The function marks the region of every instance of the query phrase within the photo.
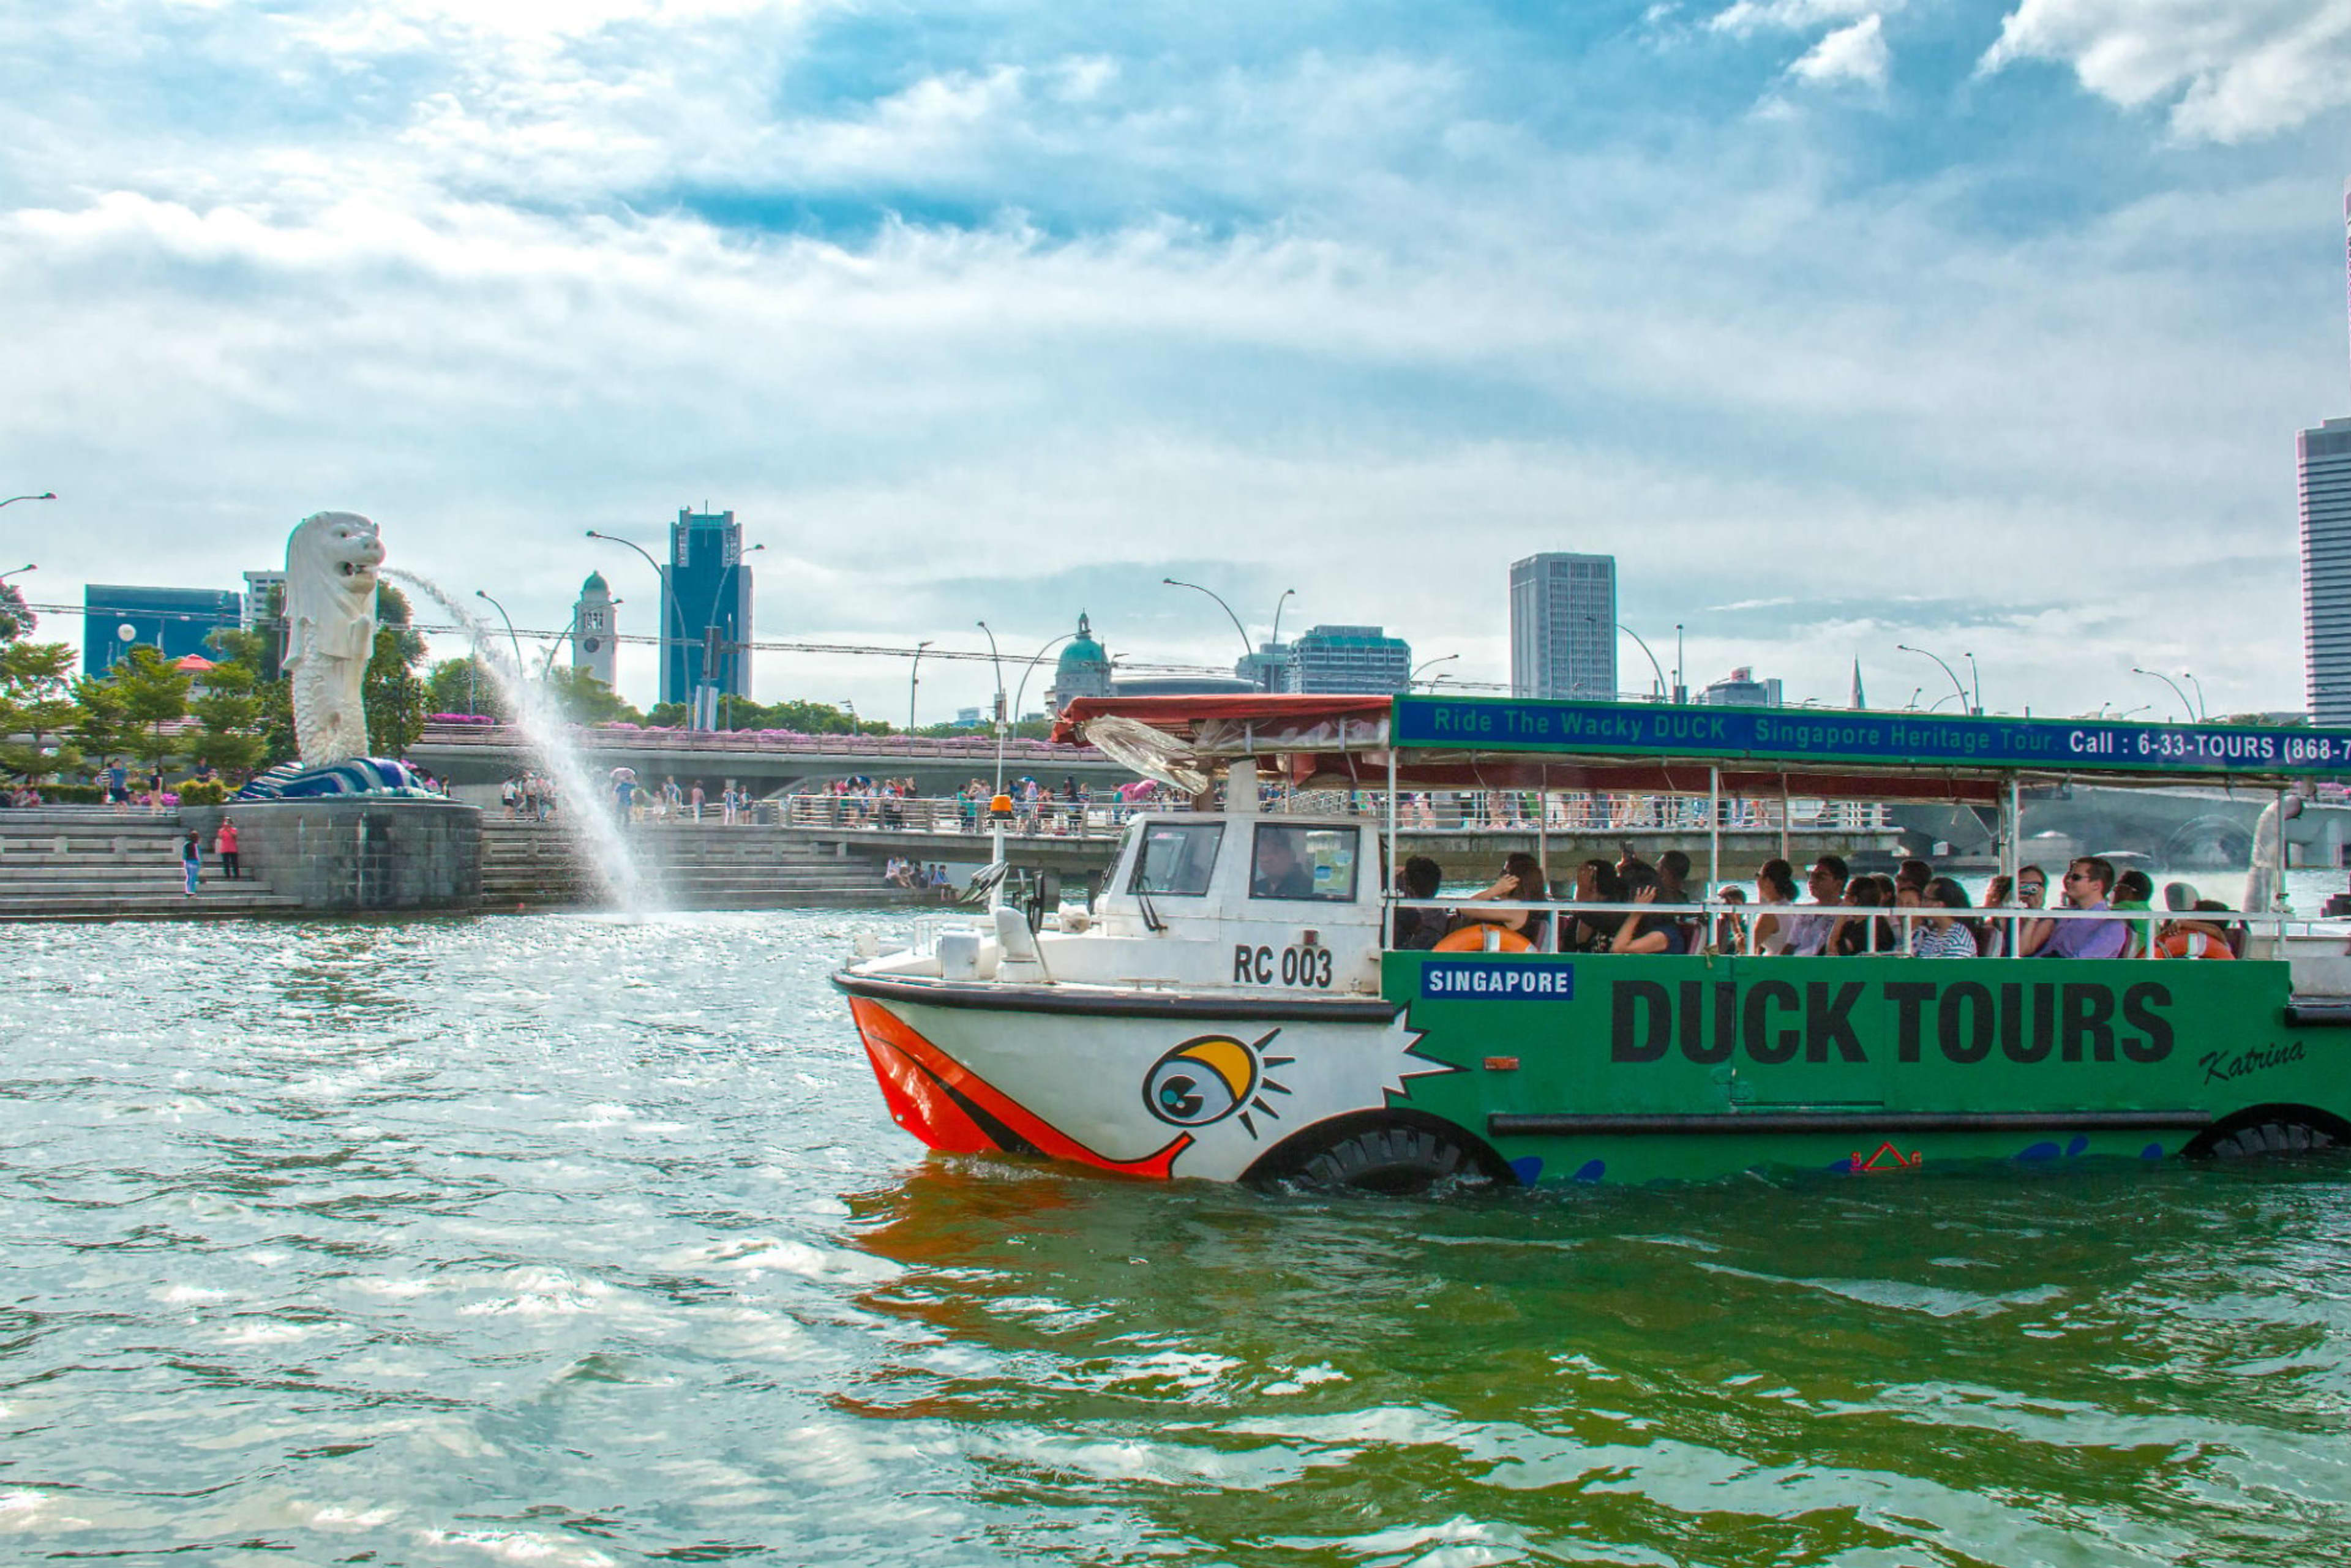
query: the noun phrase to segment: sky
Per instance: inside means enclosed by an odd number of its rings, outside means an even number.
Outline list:
[[[1614,553],[1625,622],[1698,686],[1739,665],[1841,703],[1858,659],[1874,704],[1931,703],[1950,683],[1908,643],[1978,667],[1988,709],[2059,713],[2178,703],[2134,665],[2196,674],[2213,711],[2299,708],[2304,694],[2294,435],[2351,407],[2342,195],[2351,155],[2351,0],[1692,0],[1239,5],[701,0],[0,0],[0,493],[58,492],[0,512],[0,556],[38,561],[28,598],[77,603],[87,581],[234,587],[314,510],[374,517],[396,566],[502,600],[524,628],[560,628],[588,571],[611,580],[624,631],[652,629],[653,573],[590,527],[659,548],[680,507],[733,508],[752,543],[761,637],[977,651],[985,618],[1019,663],[1083,612],[1116,657],[1207,664],[1239,652],[1232,624],[1169,575],[1216,588],[1259,636],[1285,589],[1284,624],[1380,623],[1468,681],[1508,680],[1508,564],[1546,549]],[[765,653],[755,692],[904,713],[904,660]],[[922,720],[987,699],[985,665],[925,662]],[[653,653],[628,647],[622,691],[652,701]],[[1647,661],[1626,641],[1621,684],[1646,685]]]

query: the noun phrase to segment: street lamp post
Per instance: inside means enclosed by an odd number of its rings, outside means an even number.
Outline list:
[[[0,507],[20,501],[43,501],[53,500],[57,498],[53,491],[37,495],[29,494],[16,496],[0,500]]]
[[[1422,672],[1437,664],[1458,660],[1460,656],[1458,653],[1426,660],[1412,669],[1408,675],[1406,689],[1408,692],[1416,684]],[[1436,681],[1431,681],[1432,688]],[[1440,675],[1437,680],[1446,678]]]
[[[1243,643],[1245,662],[1256,656],[1258,651],[1250,642],[1248,632],[1228,603],[1212,591],[1199,584],[1164,577],[1163,584],[1191,589],[1205,594],[1224,610]],[[1272,644],[1279,645],[1279,625],[1283,604],[1296,591],[1285,590],[1278,601],[1273,620]],[[1274,670],[1269,664],[1260,674],[1259,684],[1266,691],[1273,690]]]
[[[0,582],[4,582],[9,578],[27,572],[37,569],[37,563],[28,563],[25,566],[5,572],[0,572]]]
[[[1652,664],[1656,678],[1657,697],[1661,699],[1667,695],[1667,686],[1662,666],[1654,653],[1643,639],[1628,626],[1621,622],[1607,622],[1598,617],[1587,616],[1584,620],[1593,624],[1613,624],[1615,629],[1633,638]]]
[[[916,698],[918,688],[919,663],[924,650],[934,644],[934,640],[925,640],[918,643],[914,652],[910,671],[908,733],[913,734],[916,727]]]
[[[1677,664],[1672,690],[1672,700],[1677,704],[1686,703],[1687,696],[1686,662],[1684,638],[1684,624],[1677,622],[1676,627]]]
[[[1006,733],[1006,695],[1000,655],[993,631],[983,619],[976,623],[988,637],[991,661],[996,675],[996,688],[994,697],[994,726],[996,736],[995,779],[989,810],[991,828],[991,868],[1005,865],[1004,821],[995,811],[995,802],[1003,796],[1004,751]]]
[[[622,544],[638,553],[655,572],[660,590],[661,622],[656,639],[658,670],[656,692],[661,678],[666,674],[666,658],[671,641],[671,612],[674,603],[669,571],[641,546],[631,540],[590,528],[585,531],[587,538]]]
[[[2199,681],[2189,672],[2183,671],[2183,678],[2187,679],[2194,687],[2197,695],[2197,714],[2199,722],[2207,722],[2208,715]]]
[[[517,680],[526,678],[527,674],[517,634],[510,616],[501,603],[484,591],[476,590],[476,596],[490,603],[497,610],[508,631],[513,651],[516,673]]]
[[[1963,653],[1970,665],[1972,693],[1971,710],[1974,716],[1981,716],[1984,711],[1981,700],[1980,672],[1974,654],[1970,651]]]
[[[1971,706],[1967,687],[1959,679],[1951,666],[1939,656],[1928,651],[1906,644],[1897,644],[1897,650],[1928,657],[1939,665],[1952,683],[1964,712]]]
[[[2138,666],[2132,666],[2132,673],[2157,679],[2168,686],[2181,703],[2184,716],[2195,714],[2195,708],[2191,706],[2184,690],[2169,677],[2159,673]]]
[[[752,545],[739,552],[736,560],[729,563],[718,584],[714,609],[725,603],[727,591],[741,567],[743,559],[766,548],[763,542]],[[719,702],[714,701],[710,704],[716,727],[724,728],[731,726],[732,685],[748,683],[733,680],[725,691],[725,717],[718,717]],[[714,644],[723,661],[730,656],[741,656],[747,649],[747,643],[738,639],[728,639]],[[708,667],[711,646],[705,646],[701,685],[706,688],[717,685]],[[722,668],[732,674],[731,667],[722,664]],[[739,631],[741,619],[738,615],[737,624]]]

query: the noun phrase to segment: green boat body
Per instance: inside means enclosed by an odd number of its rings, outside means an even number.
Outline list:
[[[1395,1104],[1482,1138],[1499,1161],[1527,1184],[1708,1180],[1757,1169],[1901,1176],[1965,1162],[2060,1163],[2092,1158],[2149,1160],[2191,1152],[2232,1129],[2284,1122],[2351,1141],[2351,1028],[2295,1018],[2287,962],[1579,956],[1391,952],[1383,956],[1383,993],[1405,1010],[1426,1070],[1408,1078]]]

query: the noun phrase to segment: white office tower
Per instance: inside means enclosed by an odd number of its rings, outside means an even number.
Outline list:
[[[2314,722],[2323,726],[2351,726],[2351,418],[2339,418],[2302,432],[2298,439],[2298,476],[2305,631],[2307,696]]]
[[[1550,552],[1518,560],[1510,569],[1512,695],[1541,699],[1613,700],[1617,694],[1615,562],[1613,556]]]
[[[588,671],[609,689],[616,684],[615,632],[616,629],[614,604],[608,585],[600,573],[590,572],[574,606],[572,633],[572,668]]]

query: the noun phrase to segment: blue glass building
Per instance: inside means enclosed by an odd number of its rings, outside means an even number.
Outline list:
[[[742,535],[734,513],[696,513],[682,508],[671,532],[660,692],[662,702],[715,703],[715,693],[749,696],[748,643],[752,636],[752,571],[743,561]]]
[[[244,607],[243,596],[235,591],[96,584],[85,586],[83,670],[89,675],[103,675],[125,656],[133,643],[158,647],[166,659],[174,661],[192,653],[212,658],[219,655],[205,641],[215,629],[239,627]]]

